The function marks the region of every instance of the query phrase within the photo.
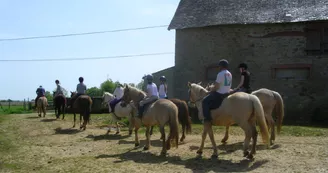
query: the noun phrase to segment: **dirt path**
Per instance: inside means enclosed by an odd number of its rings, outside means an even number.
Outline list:
[[[218,160],[209,160],[212,151],[209,139],[206,140],[205,148],[203,158],[197,158],[196,151],[199,145],[201,137],[200,135],[188,135],[184,144],[179,145],[178,149],[172,148],[166,158],[158,156],[161,148],[161,141],[159,141],[159,134],[152,136],[152,148],[148,151],[144,151],[140,148],[134,149],[134,137],[128,137],[126,131],[122,131],[120,135],[104,135],[106,130],[90,125],[86,131],[81,132],[76,129],[71,129],[72,124],[72,120],[60,121],[62,120],[55,121],[50,118],[43,119],[37,118],[35,114],[30,114],[26,115],[10,115],[11,119],[1,123],[0,130],[5,133],[6,139],[11,140],[11,147],[6,154],[0,154],[0,172],[111,172],[216,172],[292,172],[328,172],[328,137],[301,137],[277,136],[277,143],[272,149],[266,150],[259,146],[253,162],[247,161],[242,158],[242,146],[243,136],[231,135],[227,145],[223,146],[218,142],[222,139],[222,134],[216,136],[216,139],[220,154]],[[145,136],[140,133],[141,147],[145,143]]]

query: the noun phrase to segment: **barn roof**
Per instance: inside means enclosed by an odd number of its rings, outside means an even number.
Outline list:
[[[319,20],[328,20],[328,0],[181,0],[173,18],[168,28],[169,29],[181,29],[197,27],[202,27],[215,25],[236,24],[250,24],[273,23],[299,22]]]

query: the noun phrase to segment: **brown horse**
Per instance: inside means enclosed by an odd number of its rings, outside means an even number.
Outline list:
[[[150,127],[152,126],[159,125],[161,134],[163,137],[163,142],[161,154],[164,156],[171,147],[171,141],[174,141],[177,148],[178,148],[179,133],[178,122],[178,109],[176,105],[172,101],[165,99],[159,99],[149,105],[145,110],[141,119],[138,117],[133,117],[131,121],[134,121],[135,129],[135,146],[139,146],[138,131],[142,123],[146,128],[146,135],[147,141],[144,150],[148,150],[150,147]],[[134,87],[126,85],[124,91],[124,95],[122,98],[121,104],[123,107],[127,104],[131,102],[131,99],[135,104],[139,104],[140,101],[146,97],[146,93]],[[165,141],[166,136],[165,135],[165,125],[168,124],[170,128],[170,132],[167,141]]]
[[[63,114],[62,119],[63,121],[65,117],[65,115],[66,99],[64,95],[60,94],[59,95],[55,97],[56,92],[53,92],[54,99],[52,100],[54,101],[53,104],[54,102],[55,114],[57,119],[60,118],[61,113]]]
[[[264,112],[269,131],[271,131],[270,140],[270,145],[272,145],[275,140],[275,122],[273,118],[272,112],[275,111],[275,114],[277,118],[277,130],[278,134],[280,133],[284,116],[284,104],[283,100],[281,96],[278,92],[264,88],[260,89],[252,92],[251,94],[256,95],[259,99],[260,100],[263,107]],[[225,144],[229,137],[229,126],[226,126],[226,130],[225,135],[221,142]],[[210,84],[205,88],[208,90],[212,87],[214,86]]]
[[[185,135],[186,133],[189,134],[191,133],[191,119],[189,115],[189,112],[187,103],[183,100],[178,99],[174,98],[168,100],[172,101],[178,108],[178,118],[180,125],[181,123],[182,129],[182,135],[180,139],[180,142],[183,142],[185,138]],[[152,135],[154,126],[152,126],[150,131],[150,135]],[[163,139],[163,136],[160,138]]]
[[[46,113],[46,109],[48,105],[47,99],[44,95],[43,97],[40,97],[37,101],[37,108],[38,116],[41,117],[41,113],[43,112],[43,117],[45,117]]]
[[[223,126],[229,126],[234,124],[238,124],[245,132],[244,150],[243,152],[245,158],[252,159],[256,151],[257,137],[258,133],[256,129],[256,121],[259,125],[263,142],[267,144],[269,141],[269,137],[268,128],[266,123],[263,109],[260,100],[254,95],[249,94],[241,92],[237,92],[226,97],[223,101],[220,107],[210,111],[211,113],[212,121],[208,122],[209,121],[204,122],[204,127],[202,137],[202,141],[199,150],[196,152],[199,154],[203,153],[204,143],[208,132],[214,151],[212,157],[217,157],[218,153],[216,143],[214,139],[214,133],[213,135],[212,125]],[[188,82],[189,92],[189,97],[190,101],[197,102],[201,104],[196,104],[199,110],[202,110],[201,100],[207,95],[208,91],[201,86],[200,85]],[[252,137],[252,147],[249,153],[248,149]]]
[[[80,129],[86,130],[86,124],[89,123],[90,117],[91,108],[92,104],[92,98],[87,95],[79,95],[81,96],[77,97],[72,106],[73,110],[74,118],[74,123],[73,128],[75,127],[76,119],[76,113],[79,113],[80,115]],[[77,93],[75,92],[71,92],[71,98]],[[83,123],[81,126],[81,119],[83,115]]]

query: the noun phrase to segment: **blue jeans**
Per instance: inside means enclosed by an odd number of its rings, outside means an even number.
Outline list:
[[[115,98],[110,102],[110,106],[113,113],[114,111],[114,109],[117,103],[118,103],[122,100],[120,99]]]
[[[242,87],[240,88],[236,91],[234,92],[243,92],[251,94],[249,93],[251,93],[250,89],[247,89]]]
[[[203,99],[202,104],[204,120],[210,121],[212,120],[210,112],[210,110],[218,108],[221,106],[223,99],[229,94],[221,94],[217,92],[213,91],[215,92],[212,92],[207,96]]]

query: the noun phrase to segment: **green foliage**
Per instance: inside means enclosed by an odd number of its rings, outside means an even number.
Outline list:
[[[108,92],[113,93],[116,87],[116,84],[110,79],[108,80],[107,80],[102,83],[101,82],[100,88],[102,92]]]
[[[47,92],[46,90],[45,95],[48,101],[52,101],[53,99],[53,94],[51,94],[48,90]]]
[[[86,92],[86,94],[90,96],[90,97],[97,96],[102,96],[103,94],[102,90],[96,87],[90,87],[92,88],[88,88]]]
[[[26,105],[26,109],[25,111],[24,106],[12,105],[11,105],[9,109],[9,106],[4,106],[0,108],[0,115],[13,114],[17,114],[30,113],[33,111],[31,110],[28,111],[27,109],[28,105]]]
[[[144,86],[144,80],[140,81],[136,86],[137,88],[143,90]]]

